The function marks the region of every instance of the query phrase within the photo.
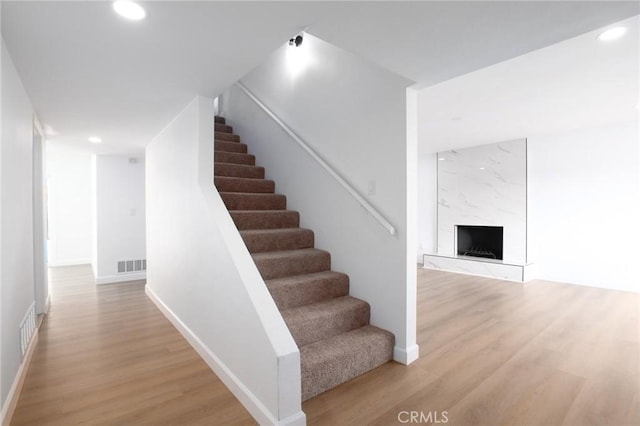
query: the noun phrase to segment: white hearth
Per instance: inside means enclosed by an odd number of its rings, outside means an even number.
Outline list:
[[[481,276],[506,280],[520,282],[527,282],[534,278],[534,264],[513,264],[498,260],[486,259],[474,257],[458,256],[453,257],[425,254],[423,257],[423,267],[426,268]]]

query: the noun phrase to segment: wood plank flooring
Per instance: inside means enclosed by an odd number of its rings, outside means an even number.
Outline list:
[[[100,286],[95,286],[90,268],[86,266],[50,269],[52,307],[40,330],[40,338],[11,425],[179,425],[256,424],[250,415],[148,298],[144,293],[144,281]]]
[[[640,425],[639,364],[639,302],[637,294],[538,281],[525,285],[418,268],[418,340],[422,357],[408,367],[392,362],[302,404],[309,425],[393,425],[408,421],[412,412],[422,416],[422,424],[444,423],[443,410],[449,425],[576,425]],[[40,330],[40,340],[11,425],[206,425],[255,424],[251,417],[143,293],[143,282],[94,287],[88,267],[51,269],[52,309]]]
[[[309,425],[345,424],[393,425],[409,419],[407,412],[424,413],[424,423],[436,424],[435,415],[442,422],[442,412],[447,411],[447,425],[527,425],[616,426],[640,424],[639,399],[639,323],[637,294],[539,281],[524,285],[515,283],[423,269],[418,269],[418,339],[421,355],[419,360],[407,367],[390,363],[303,404]]]

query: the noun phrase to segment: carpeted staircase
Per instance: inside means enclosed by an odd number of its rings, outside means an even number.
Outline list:
[[[215,184],[300,350],[303,401],[313,397],[391,360],[395,337],[389,332],[370,325],[370,305],[364,301],[349,296],[349,276],[331,270],[331,258],[328,252],[314,248],[314,232],[299,227],[299,212],[286,210],[286,196],[275,193],[274,181],[264,179],[265,169],[255,165],[255,156],[247,154],[247,147],[221,117],[215,117]]]

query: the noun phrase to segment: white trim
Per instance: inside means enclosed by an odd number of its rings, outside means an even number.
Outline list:
[[[38,115],[37,115],[34,111],[32,119],[34,128],[35,127],[42,137],[44,142],[46,135],[39,119]]]
[[[96,285],[100,285],[107,284],[123,282],[141,280],[146,280],[146,270],[145,272],[129,273],[107,276],[97,276],[95,279]]]
[[[42,313],[42,314],[46,314],[49,312],[51,305],[51,296],[52,295],[48,294],[45,303],[44,310]]]
[[[279,426],[306,426],[306,416],[304,412],[303,411],[299,411],[299,412],[292,415],[284,419],[279,422]]]
[[[305,151],[332,177],[370,214],[392,235],[396,235],[396,230],[392,224],[380,213],[354,188],[318,154],[281,120],[265,105],[251,92],[240,81],[235,84],[272,119]]]
[[[418,91],[413,87],[407,87],[405,100],[406,138],[405,156],[406,206],[405,216],[406,220],[405,238],[405,274],[404,297],[405,303],[403,315],[398,311],[398,316],[404,317],[404,336],[400,335],[400,345],[394,348],[393,356],[395,360],[407,366],[419,358],[419,348],[417,344],[417,276],[415,260],[410,259],[418,246],[418,167],[418,124],[419,120],[418,105]]]
[[[306,424],[306,419],[304,412],[300,411],[279,422],[274,416],[262,403],[233,373],[175,314],[153,291],[147,284],[145,287],[145,293],[158,308],[195,350],[234,395],[249,412],[260,425],[267,425],[296,426]]]
[[[91,264],[91,259],[89,258],[80,258],[78,259],[71,259],[58,261],[54,260],[48,262],[48,266],[51,267],[74,266]]]
[[[393,353],[393,357],[394,361],[398,362],[405,365],[409,365],[415,361],[419,358],[419,346],[416,344],[406,348],[394,347]]]
[[[38,330],[36,327],[34,334],[28,347],[24,358],[18,370],[1,411],[1,419],[0,424],[3,426],[8,426],[11,422],[12,417],[16,408],[21,391],[24,384],[30,363],[38,341]]]
[[[47,236],[48,216],[46,199],[46,181],[47,177],[46,166],[46,136],[36,113],[33,113],[32,148],[32,215],[33,233],[32,237],[33,243],[33,281],[35,305],[33,312],[37,315],[45,311],[46,296],[49,291],[47,268],[48,247]]]

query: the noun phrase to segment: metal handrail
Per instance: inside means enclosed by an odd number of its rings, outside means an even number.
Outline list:
[[[396,228],[373,206],[334,169],[321,157],[290,128],[281,120],[263,103],[241,82],[237,82],[236,85],[252,100],[272,119],[304,150],[329,174],[370,214],[392,235],[396,235]]]

